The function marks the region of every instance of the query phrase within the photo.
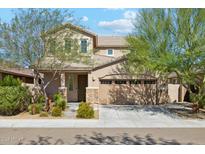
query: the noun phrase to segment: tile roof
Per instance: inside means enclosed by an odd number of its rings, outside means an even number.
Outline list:
[[[135,74],[129,74],[123,73],[125,74],[113,74],[107,75],[103,77],[100,78],[100,80],[105,80],[114,79],[118,80],[116,79],[127,80],[137,80],[135,79],[140,80],[145,80],[143,79],[150,80],[154,80],[158,79],[153,76],[144,74],[133,75]]]
[[[65,28],[70,28],[72,29],[88,35],[93,37],[95,39],[96,43],[96,47],[119,47],[119,48],[123,47],[127,47],[127,45],[126,38],[123,36],[99,36],[96,34],[90,31],[83,27],[71,24],[72,23],[64,23],[64,24],[57,26],[53,28],[52,28],[46,32],[44,33],[42,33],[42,37],[44,37],[48,35],[48,34],[52,34],[57,32]]]
[[[30,77],[34,77],[34,74],[32,69],[20,68],[11,68],[1,67],[0,65],[0,72],[10,74],[22,76]]]
[[[97,47],[127,47],[127,45],[126,38],[122,36],[98,36],[97,39]]]
[[[116,59],[117,58],[102,55],[95,54],[94,56],[93,54],[93,59],[96,67],[97,66],[98,66],[112,61]]]

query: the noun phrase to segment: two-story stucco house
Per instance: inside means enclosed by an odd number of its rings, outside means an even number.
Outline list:
[[[136,76],[128,74],[127,73],[123,66],[126,64],[126,58],[125,56],[128,51],[128,46],[125,37],[119,36],[99,36],[89,31],[74,25],[69,24],[65,24],[60,27],[54,30],[50,30],[46,35],[54,35],[58,33],[58,37],[55,37],[55,39],[60,39],[65,41],[65,46],[68,45],[66,41],[66,37],[70,31],[74,32],[73,38],[79,46],[79,51],[85,54],[90,54],[91,58],[94,62],[94,65],[90,65],[81,63],[70,63],[66,66],[63,69],[57,80],[50,84],[46,90],[47,94],[51,97],[60,90],[65,96],[69,102],[81,101],[85,101],[93,103],[107,104],[112,103],[120,104],[133,103],[140,103],[141,101],[150,102],[150,101],[154,102],[158,101],[156,95],[157,95],[156,82],[156,77],[150,76],[144,74]],[[171,101],[178,100],[178,93],[179,85],[174,85],[168,93]],[[43,67],[40,72],[44,74],[45,81],[48,81],[51,77],[53,72]],[[49,52],[50,47],[46,47],[47,52]]]

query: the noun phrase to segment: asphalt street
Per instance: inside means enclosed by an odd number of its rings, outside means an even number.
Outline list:
[[[0,144],[6,144],[13,145],[18,144],[47,145],[51,144],[52,145],[61,144],[72,145],[74,144],[93,145],[99,144],[108,145],[124,144],[129,145],[152,145],[159,144],[163,145],[196,144],[205,144],[205,128],[0,128]]]

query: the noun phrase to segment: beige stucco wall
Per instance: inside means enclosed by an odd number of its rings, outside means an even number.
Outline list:
[[[74,40],[76,39],[78,43],[79,47],[78,48],[79,50],[77,51],[80,51],[80,43],[81,39],[86,39],[88,42],[88,53],[93,53],[93,37],[89,36],[79,32],[72,30],[69,29],[69,28],[65,28],[53,34],[46,37],[45,39],[46,43],[45,47],[47,52],[48,52],[49,48],[49,44],[47,43],[50,38],[55,38],[55,39],[57,43],[58,44],[62,44],[63,48],[64,46],[65,41],[64,40],[66,37],[67,35],[68,38],[72,38]]]
[[[168,91],[169,101],[172,102],[177,101],[178,103],[178,96],[179,86],[181,85],[177,84],[168,84]]]
[[[121,49],[116,49],[109,48],[105,49],[99,49],[94,53],[98,55],[109,56],[110,57],[107,53],[108,51],[108,49],[112,49],[113,51],[113,56],[110,56],[113,57],[117,58],[122,56],[127,52],[125,50]]]
[[[106,75],[114,74],[118,74],[123,72],[122,69],[122,63],[118,63],[113,65],[112,65],[96,70],[95,70],[88,74],[88,87],[99,87],[99,78],[104,77]]]
[[[168,91],[169,101],[172,102],[176,101],[176,102],[180,101],[178,100],[179,98],[179,90],[180,84],[168,84]],[[186,89],[185,87],[182,87],[182,99],[184,100],[185,95],[187,90]]]

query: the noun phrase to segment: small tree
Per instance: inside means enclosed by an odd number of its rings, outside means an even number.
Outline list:
[[[34,69],[35,80],[38,81],[40,78],[43,83],[39,85],[37,81],[35,83],[35,87],[41,86],[41,91],[44,95],[46,99],[45,101],[47,102],[47,96],[45,90],[56,78],[63,68],[65,63],[73,61],[87,61],[76,49],[78,44],[74,44],[73,50],[68,52],[68,51],[65,52],[64,44],[60,42],[55,43],[54,41],[61,35],[61,31],[55,35],[51,35],[46,32],[54,28],[56,29],[54,31],[61,27],[63,23],[68,22],[77,24],[78,20],[75,20],[71,12],[67,9],[20,9],[15,11],[15,15],[11,22],[7,23],[0,23],[0,48],[1,52],[5,53],[5,57],[9,60],[14,61],[21,66]],[[54,72],[49,82],[45,82],[41,75],[39,70],[45,67],[50,70]],[[71,30],[70,33],[66,33],[66,39],[72,39],[73,33]],[[45,52],[48,46],[50,47],[51,51]]]
[[[204,44],[205,38],[205,9],[142,9],[139,14],[135,23],[134,21],[135,28],[133,33],[127,38],[129,45],[130,49],[130,53],[128,55],[128,65],[131,71],[136,72],[143,71],[152,73],[162,79],[166,79],[168,74],[171,72],[175,72],[180,80],[180,83],[186,87],[190,93],[192,93],[190,85],[194,85],[195,87],[199,89],[199,94],[204,96],[204,89],[205,85],[204,81],[205,67],[205,48]]]

